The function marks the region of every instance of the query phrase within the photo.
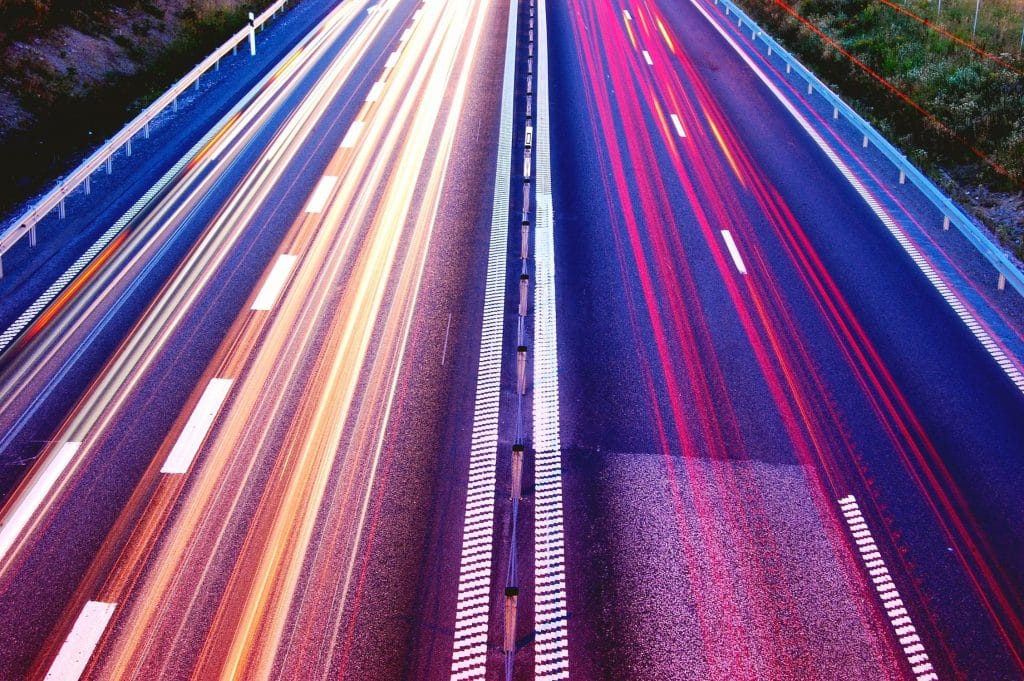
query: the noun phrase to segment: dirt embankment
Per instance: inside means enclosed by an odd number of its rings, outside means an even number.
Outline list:
[[[85,151],[109,136],[234,31],[244,25],[247,11],[268,4],[268,0],[96,0],[85,4],[76,0],[0,0],[0,156],[13,161],[0,165],[0,215],[43,188],[56,177],[72,167]]]

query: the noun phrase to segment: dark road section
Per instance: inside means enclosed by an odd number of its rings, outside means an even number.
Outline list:
[[[566,444],[571,634],[583,649],[603,652],[579,661],[584,677],[628,678],[639,669],[688,677],[867,678],[902,677],[921,661],[907,662],[844,525],[836,499],[856,494],[932,663],[943,677],[961,671],[1008,679],[1018,673],[1020,583],[1023,521],[1013,491],[1023,483],[1024,398],[905,254],[853,188],[691,3],[552,4],[552,125],[564,434]]]

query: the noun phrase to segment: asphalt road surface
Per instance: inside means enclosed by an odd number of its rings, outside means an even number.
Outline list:
[[[139,197],[149,192],[143,207],[0,353],[0,677],[13,678],[1016,679],[1024,673],[1024,306],[1014,291],[998,292],[989,268],[858,135],[710,0],[499,0],[474,2],[354,1],[300,5],[260,35],[271,57],[230,91],[196,100],[164,147],[132,156],[139,169],[127,183],[96,182],[91,210],[72,211],[63,233],[88,235],[17,252],[3,282],[0,318],[6,328]]]

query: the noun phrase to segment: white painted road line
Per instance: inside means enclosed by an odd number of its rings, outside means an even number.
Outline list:
[[[672,121],[677,133],[681,137],[685,139],[686,135],[680,119],[677,114],[673,113],[672,112],[671,117]]]
[[[209,383],[194,410],[190,416],[161,469],[161,473],[172,474],[183,474],[187,472],[207,435],[232,385],[232,379],[214,378]]]
[[[402,43],[406,42],[409,38],[411,34],[411,28],[407,28],[401,35],[398,42]]]
[[[84,671],[118,604],[94,601],[90,601],[85,604],[72,629],[46,674],[45,679],[56,681],[77,681]]]
[[[690,0],[693,5],[733,49],[826,155],[876,215],[924,275],[1021,392],[1024,393],[1024,372],[993,340],[955,293],[899,226],[891,215],[880,206],[862,182],[786,96],[753,60],[697,0]]]
[[[277,299],[298,257],[290,254],[281,254],[275,263],[263,286],[257,296],[252,306],[251,310],[270,310]]]
[[[856,498],[852,494],[838,500],[839,505],[863,561],[871,576],[871,581],[882,602],[888,618],[901,647],[915,677],[915,681],[936,681],[938,677],[930,662],[910,617],[860,510]]]
[[[534,678],[539,681],[569,679],[569,646],[568,642],[561,457],[555,280],[554,235],[550,155],[549,104],[546,0],[538,0],[537,57],[537,113],[535,135],[536,164],[535,297],[534,348],[533,442],[535,451],[534,558],[534,631]]]
[[[400,54],[398,50],[391,52],[384,66],[384,70],[393,68],[395,64],[396,64]]]
[[[64,442],[53,455],[49,456],[24,491],[13,504],[4,518],[0,519],[0,561],[4,558],[28,523],[33,519],[52,488],[80,448],[82,442]]]
[[[378,81],[374,83],[374,84],[368,94],[365,101],[369,103],[376,102],[379,98],[384,86],[384,81]]]
[[[481,339],[468,474],[468,479],[453,639],[451,680],[484,679],[488,650],[488,630],[493,567],[492,558],[494,537],[498,427],[508,235],[509,194],[511,186],[512,128],[518,2],[509,2],[508,22],[496,167]]]
[[[647,50],[643,50],[642,52],[644,59],[648,65],[653,65],[653,62],[651,57],[648,51]]]
[[[738,249],[729,230],[722,230],[721,233],[736,267],[741,274],[746,274],[747,271]]]
[[[365,125],[365,121],[358,120],[353,122],[343,139],[340,145],[341,148],[350,148],[354,147]]]
[[[627,9],[623,9],[623,14],[626,21],[632,21],[632,17],[630,13]]]
[[[319,182],[308,202],[305,208],[305,213],[320,213],[324,208],[332,190],[338,180],[338,176],[324,175]]]

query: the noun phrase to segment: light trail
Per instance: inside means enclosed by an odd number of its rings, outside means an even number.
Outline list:
[[[68,366],[77,355],[68,339],[87,339],[88,324],[94,324],[144,270],[176,228],[234,160],[273,111],[271,100],[283,101],[315,64],[318,52],[302,50],[302,58],[291,61],[289,77],[270,81],[251,107],[263,117],[252,118],[245,135],[225,136],[220,143],[233,142],[231,153],[220,152],[204,159],[152,209],[139,225],[121,234],[71,286],[61,301],[28,334],[42,334],[18,352],[3,355],[7,365],[0,386],[0,414],[10,417],[28,412],[18,407],[26,395],[59,361]],[[179,279],[167,287],[85,397],[81,406],[60,429],[71,440],[83,442],[82,449],[60,480],[56,481],[48,500],[56,496],[144,374],[215,271],[285,171],[290,159],[259,164],[251,171],[181,267]],[[327,88],[315,88],[288,120],[278,137],[298,146],[310,131],[309,117],[322,114],[331,101]],[[330,80],[344,80],[358,64],[358,59],[383,22],[383,16],[376,25],[363,23],[324,77]],[[326,18],[311,43],[321,50],[345,30],[358,13],[347,3]],[[44,518],[48,502],[27,528],[28,534]],[[3,514],[24,492],[20,486],[11,496]],[[39,454],[44,463],[56,450],[56,444]],[[12,555],[0,555],[0,575]],[[65,369],[61,369],[50,385],[55,385]],[[299,125],[307,126],[303,136],[299,137]],[[11,437],[16,430],[9,427],[5,437]]]
[[[199,676],[325,676],[344,655],[352,636],[346,629],[352,578],[391,408],[451,154],[489,4],[477,3],[471,12],[456,3],[424,5],[398,56],[390,59],[379,97],[355,116],[364,125],[351,147],[341,143],[323,174],[338,180],[316,195],[316,211],[300,213],[278,251],[297,258],[272,307],[255,313],[247,307],[233,324],[200,385],[217,376],[235,376],[229,396],[187,476],[157,476],[152,464],[80,587],[80,596],[121,603],[113,636],[104,641],[86,673],[99,678],[189,673]],[[160,329],[139,351],[147,356],[168,341],[192,297],[156,302],[140,327]],[[168,290],[199,291],[208,283],[193,280],[193,272],[211,269],[205,261],[188,262]],[[115,426],[119,402],[109,401],[90,427],[91,438]],[[153,460],[163,461],[199,397],[196,393]],[[304,138],[299,135],[276,150],[285,164]],[[276,177],[245,202],[246,207],[266,202]],[[196,252],[219,254],[231,244],[220,241],[200,245]],[[303,120],[303,134],[324,114],[319,107]],[[145,366],[133,361],[127,370],[135,377]],[[324,78],[345,78],[332,68]],[[42,653],[37,668],[54,653]]]

